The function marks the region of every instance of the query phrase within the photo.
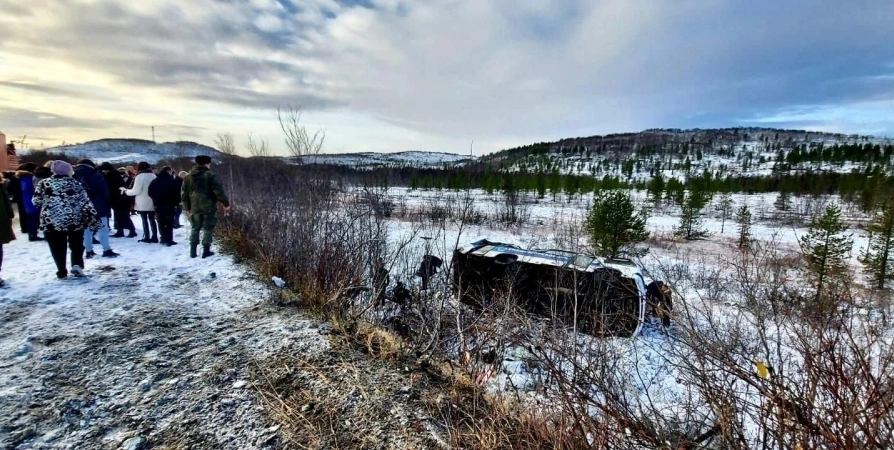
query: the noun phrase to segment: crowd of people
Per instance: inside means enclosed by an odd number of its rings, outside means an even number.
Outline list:
[[[214,256],[211,247],[219,203],[227,213],[231,205],[219,179],[210,169],[211,157],[197,156],[193,170],[176,173],[169,167],[154,168],[146,161],[135,166],[116,168],[106,161],[98,166],[88,159],[80,159],[74,166],[63,160],[48,161],[42,167],[32,163],[21,164],[16,172],[4,173],[0,185],[0,272],[3,264],[3,246],[16,238],[12,223],[18,215],[20,230],[32,242],[46,242],[56,266],[58,279],[84,276],[85,259],[120,257],[111,247],[111,238],[133,238],[138,236],[132,217],[139,216],[142,223],[141,243],[174,246],[173,230],[181,227],[179,219],[183,212],[189,217],[191,229],[190,238],[190,257],[199,258],[198,245],[202,245],[202,259]],[[100,256],[93,250],[96,244],[103,248]],[[0,277],[0,288],[6,285]]]

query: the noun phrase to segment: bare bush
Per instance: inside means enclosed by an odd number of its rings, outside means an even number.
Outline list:
[[[277,108],[277,118],[285,137],[285,143],[290,155],[294,158],[299,160],[303,157],[307,156],[316,155],[321,152],[325,139],[325,131],[319,129],[311,134],[303,123],[301,123],[302,111],[301,106],[288,105],[284,108],[281,107]]]
[[[271,153],[268,141],[262,138],[255,140],[253,136],[250,133],[247,138],[246,147],[245,145],[246,150],[250,156],[263,158],[270,157]]]

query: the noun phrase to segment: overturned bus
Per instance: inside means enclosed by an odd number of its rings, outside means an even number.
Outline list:
[[[481,240],[456,249],[453,256],[454,274],[454,288],[461,302],[476,307],[485,307],[497,299],[509,299],[533,314],[559,319],[565,325],[574,326],[587,333],[604,336],[633,337],[639,333],[649,313],[654,312],[667,326],[672,307],[669,292],[662,282],[651,280],[645,270],[630,260],[622,259],[605,259],[588,255],[557,250],[528,250],[512,245]]]

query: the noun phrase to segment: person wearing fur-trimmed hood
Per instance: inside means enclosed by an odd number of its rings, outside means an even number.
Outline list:
[[[18,179],[21,192],[21,203],[25,213],[27,233],[29,237],[29,241],[35,242],[45,240],[38,236],[40,210],[33,204],[33,198],[36,184],[39,180],[35,176],[35,171],[38,167],[33,163],[25,163],[20,165],[14,176]]]

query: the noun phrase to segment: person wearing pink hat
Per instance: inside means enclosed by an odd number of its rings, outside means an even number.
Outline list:
[[[50,168],[53,175],[39,182],[35,188],[33,203],[40,208],[40,227],[48,244],[57,268],[57,278],[62,279],[68,277],[67,260],[67,247],[71,252],[71,274],[77,277],[83,276],[84,264],[84,229],[99,231],[102,227],[102,223],[82,184],[72,177],[73,169],[69,163],[58,159],[52,163]]]

